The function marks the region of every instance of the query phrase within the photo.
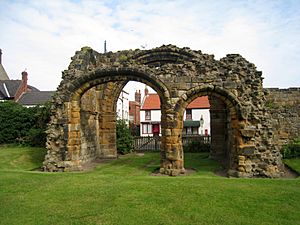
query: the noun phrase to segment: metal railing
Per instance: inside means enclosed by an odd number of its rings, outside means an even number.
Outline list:
[[[159,136],[145,136],[147,137],[137,136],[139,137],[134,137],[134,150],[137,151],[160,151],[161,143],[161,137]],[[197,135],[183,135],[182,140],[183,147],[193,142],[194,141],[200,142],[202,144],[210,144],[211,140],[211,136]]]
[[[158,151],[160,150],[161,142],[161,138],[160,136],[156,136],[152,137],[153,136],[149,136],[145,137],[134,137],[134,150],[139,151]]]
[[[187,145],[195,141],[200,142],[202,144],[210,144],[211,142],[211,136],[207,135],[183,135],[182,140],[182,142],[183,146]]]

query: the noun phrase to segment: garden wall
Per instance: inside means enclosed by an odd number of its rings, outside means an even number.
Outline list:
[[[275,130],[274,137],[280,148],[284,144],[285,144],[294,139],[300,137],[300,87],[295,88],[282,89],[276,88],[269,88],[265,89],[270,93],[267,96],[267,103],[266,105],[270,111],[271,116],[273,120],[271,121],[274,126]]]

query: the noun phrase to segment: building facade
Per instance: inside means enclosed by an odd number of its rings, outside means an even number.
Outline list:
[[[118,99],[117,104],[117,118],[120,119],[125,120],[128,125],[129,121],[129,93],[123,90],[122,90]]]
[[[197,98],[188,105],[184,113],[184,124],[182,131],[183,135],[210,135],[210,114],[209,110],[210,106],[209,101],[207,96]],[[140,136],[154,136],[161,135],[161,118],[160,99],[158,94],[150,94],[146,91],[141,108],[140,113]]]
[[[140,90],[135,92],[135,100],[133,101],[129,101],[129,126],[131,130],[132,135],[137,136],[141,135],[140,134],[140,116],[141,98],[141,94]]]

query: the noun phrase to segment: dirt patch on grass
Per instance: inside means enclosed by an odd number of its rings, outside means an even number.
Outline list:
[[[192,174],[195,174],[197,171],[195,169],[191,168],[187,168],[186,170],[185,168],[185,173],[178,175],[181,176],[188,176]],[[159,172],[159,168],[157,168],[157,169],[149,175],[154,176],[168,176],[170,175],[162,174]]]
[[[116,158],[108,159],[96,159],[90,162],[88,162],[82,165],[82,171],[88,171],[92,170],[97,166],[100,164],[108,163],[116,160],[120,158],[128,158],[128,157],[133,155],[142,157],[143,155],[144,157],[144,153],[137,153],[134,152],[123,155],[119,154]],[[132,162],[128,162],[124,161],[124,164],[128,163],[129,164]]]
[[[284,176],[281,178],[293,179],[297,178],[299,175],[299,174],[288,166],[286,165],[284,165]]]
[[[113,160],[116,160],[114,159],[98,159],[94,160],[90,162],[88,162],[82,165],[82,171],[89,171],[95,169],[95,167],[99,165],[100,164],[108,163],[109,162]]]
[[[299,174],[286,165],[285,164],[283,169],[284,175],[279,178],[283,179],[294,179],[300,176],[299,175]],[[219,176],[225,177],[229,177],[228,173],[227,175],[227,171],[226,169],[223,169],[219,170],[214,172],[214,173]]]

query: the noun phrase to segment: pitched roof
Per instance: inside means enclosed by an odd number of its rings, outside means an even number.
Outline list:
[[[210,108],[210,104],[208,98],[208,96],[200,96],[202,97],[198,97],[189,104],[186,108],[189,109],[199,109],[208,108],[206,109]]]
[[[0,80],[9,80],[9,78],[2,64],[0,62]]]
[[[148,94],[145,98],[141,108],[141,110],[160,110],[160,99],[158,94]]]
[[[141,110],[159,110],[160,108],[160,99],[158,94],[148,94],[145,98],[141,108]],[[208,96],[200,96],[202,97],[198,97],[189,104],[186,108],[189,109],[206,109],[210,108],[209,99],[208,101]]]
[[[28,92],[24,93],[18,101],[20,104],[25,105],[36,105],[43,104],[50,100],[55,92],[56,91],[30,91],[32,92]]]
[[[0,99],[5,99],[7,97],[7,93],[2,82],[0,80]]]
[[[5,81],[0,81],[0,83],[4,88],[4,86],[6,87],[6,91],[8,91],[8,96],[13,97],[14,97],[16,93],[22,82],[21,80],[3,80]]]
[[[22,82],[21,80],[0,80],[0,91],[1,95],[7,98],[7,97],[11,97],[11,98],[15,97],[15,95],[20,86]],[[28,85],[28,87],[27,87],[29,91],[39,91],[38,89],[32,86]]]

